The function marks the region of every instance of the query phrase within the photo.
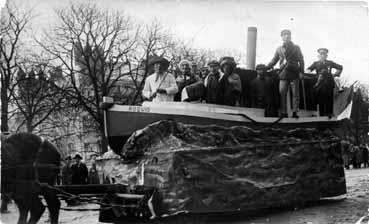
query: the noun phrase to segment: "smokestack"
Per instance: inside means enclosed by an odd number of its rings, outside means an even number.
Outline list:
[[[247,69],[255,70],[256,52],[257,32],[257,28],[255,27],[248,27],[247,34],[247,46],[246,63]]]

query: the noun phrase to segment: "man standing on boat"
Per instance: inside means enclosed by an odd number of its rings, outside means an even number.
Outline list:
[[[318,76],[317,82],[314,86],[316,93],[316,99],[319,106],[319,110],[320,116],[327,116],[331,117],[333,114],[333,104],[334,92],[335,84],[334,77],[339,77],[342,71],[343,66],[336,63],[327,59],[328,55],[328,49],[324,48],[320,48],[316,51],[318,51],[318,56],[319,60],[314,62],[307,70],[311,72],[315,70]],[[335,69],[335,73],[332,75],[332,69]]]
[[[217,100],[217,104],[233,106],[239,106],[240,104],[240,99],[242,91],[242,85],[240,77],[238,74],[234,73],[234,70],[236,66],[236,63],[233,57],[222,57],[220,61],[220,68],[224,75],[223,76],[220,81],[220,83]]]
[[[258,64],[255,69],[257,73],[257,75],[251,82],[250,90],[251,94],[251,107],[256,108],[265,108],[265,94],[266,88],[265,65],[261,64]]]
[[[280,67],[280,71],[279,75],[280,81],[279,85],[280,99],[280,117],[288,117],[287,110],[287,92],[290,85],[292,90],[292,94],[293,102],[292,100],[293,113],[292,117],[298,118],[299,94],[299,79],[302,75],[304,71],[304,61],[302,53],[299,46],[294,44],[291,40],[291,31],[286,29],[281,31],[281,35],[283,43],[282,46],[278,47],[272,60],[267,66],[267,70],[272,68],[279,60]]]
[[[178,86],[178,90],[179,90],[175,97],[175,101],[193,101],[198,100],[203,97],[205,90],[205,88],[201,79],[197,74],[197,68],[194,70],[194,67],[189,67],[192,65],[196,65],[197,66],[196,62],[191,64],[188,60],[182,60],[179,65],[180,67],[181,74],[175,78]]]
[[[209,73],[205,78],[204,83],[206,91],[205,92],[205,99],[206,103],[211,104],[216,104],[217,102],[217,98],[219,90],[220,84],[221,75],[219,71],[219,62],[216,60],[212,60],[208,62]]]
[[[178,88],[175,79],[173,75],[167,72],[169,65],[169,61],[162,57],[155,56],[150,60],[149,65],[154,67],[154,73],[148,77],[147,77],[143,91],[143,97],[154,102],[159,102],[174,101],[174,95],[178,92]]]

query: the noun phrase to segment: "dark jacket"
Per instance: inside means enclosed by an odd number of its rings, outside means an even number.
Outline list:
[[[100,184],[99,176],[98,175],[98,171],[96,169],[92,168],[91,168],[89,172],[88,183],[91,184]]]
[[[225,75],[221,78],[220,82],[218,95],[217,100],[217,104],[224,105],[232,106],[236,106],[240,103],[240,99],[242,90],[242,83],[239,75],[235,73],[230,74],[232,75]]]
[[[65,185],[71,184],[71,182],[72,170],[70,165],[65,164],[62,169],[62,184]]]
[[[290,41],[291,42],[285,43],[282,46],[278,47],[273,58],[269,64],[267,65],[267,69],[268,69],[272,68],[279,60],[280,66],[280,71],[279,78],[282,80],[291,80],[298,79],[299,77],[299,72],[303,73],[304,71],[304,61],[303,56],[301,50],[299,46]]]
[[[251,82],[251,91],[250,89],[251,95],[251,107],[256,108],[264,108],[265,106],[265,96],[266,84],[266,80],[264,77],[260,77],[259,76],[255,77]]]
[[[326,88],[333,89],[335,86],[334,78],[332,74],[332,68],[339,70],[343,70],[343,66],[329,60],[324,60],[326,61],[315,61],[312,65],[307,68],[312,71],[316,71],[317,75],[319,76],[317,81],[316,86],[317,89],[322,88]]]
[[[201,80],[199,79],[201,78],[193,76],[179,75],[176,79],[177,84],[178,88],[178,91],[174,97],[174,101],[181,101],[181,94],[183,89],[187,86],[195,83]]]
[[[88,174],[88,170],[85,164],[81,162],[81,163],[78,164],[80,165],[74,164],[71,166],[72,174],[72,184],[86,184],[87,182]]]
[[[216,74],[211,73],[207,76],[206,81],[206,98],[205,96],[206,103],[212,104],[216,104],[217,102],[217,96],[219,91],[220,85],[220,73],[216,73]]]

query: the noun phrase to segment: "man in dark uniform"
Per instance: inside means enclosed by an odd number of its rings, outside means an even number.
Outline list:
[[[281,31],[281,35],[283,43],[282,46],[278,47],[273,58],[266,68],[267,70],[272,68],[279,60],[280,67],[280,71],[279,75],[280,81],[279,85],[280,99],[280,117],[288,117],[287,110],[287,94],[289,86],[291,86],[292,92],[292,100],[293,113],[292,117],[298,118],[297,114],[299,105],[299,80],[302,75],[304,71],[304,61],[302,53],[299,46],[294,44],[291,40],[291,31],[286,29]]]
[[[314,86],[316,93],[316,99],[319,106],[319,110],[320,116],[327,116],[331,117],[333,114],[333,97],[335,85],[334,77],[338,77],[341,73],[343,68],[342,66],[334,62],[327,59],[328,49],[324,48],[318,48],[318,56],[319,60],[315,62],[310,66],[306,69],[310,72],[315,70],[318,76],[317,82]],[[334,74],[332,74],[332,69],[336,70]]]
[[[208,62],[209,72],[204,81],[204,84],[206,89],[205,94],[205,99],[206,103],[212,104],[216,104],[217,102],[217,97],[219,89],[221,75],[219,71],[219,62],[216,60],[212,60]]]
[[[76,163],[71,166],[72,175],[71,180],[72,184],[76,185],[80,185],[88,183],[87,182],[88,174],[88,170],[85,164],[81,162],[82,158],[79,154],[76,154],[74,158]]]

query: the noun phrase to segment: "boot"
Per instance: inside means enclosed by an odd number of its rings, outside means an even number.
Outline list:
[[[293,112],[292,117],[293,118],[294,118],[298,119],[299,117],[297,113],[298,112]]]

